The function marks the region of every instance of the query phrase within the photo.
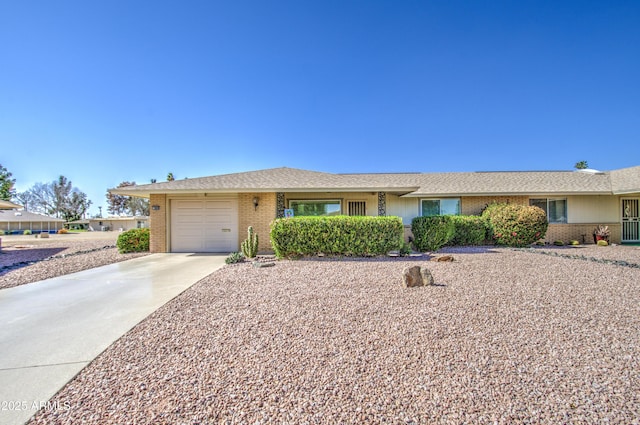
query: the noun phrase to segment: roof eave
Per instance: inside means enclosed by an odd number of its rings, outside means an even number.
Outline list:
[[[289,188],[239,188],[217,189],[183,189],[161,190],[146,190],[142,191],[122,189],[111,189],[107,192],[117,195],[148,198],[153,194],[184,195],[185,194],[221,194],[244,193],[257,193],[294,192],[298,193],[303,192],[321,193],[322,192],[374,192],[409,193],[419,189],[415,187],[320,187],[312,188],[300,187],[293,187]]]
[[[404,195],[405,198],[414,197],[469,197],[492,196],[564,196],[587,195],[613,195],[613,193],[609,191],[574,191],[552,192],[546,191],[544,192],[462,192],[415,192]]]
[[[621,190],[617,190],[613,191],[613,194],[616,195],[625,195],[640,194],[640,189],[625,189]]]

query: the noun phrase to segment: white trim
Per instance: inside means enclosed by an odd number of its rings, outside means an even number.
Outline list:
[[[568,198],[564,197],[529,197],[529,206],[532,200],[546,200],[546,206],[545,213],[549,224],[572,224],[569,221],[569,205]],[[565,221],[558,222],[556,221],[553,222],[549,221],[549,201],[565,201],[565,216],[564,214]]]
[[[461,215],[462,207],[461,197],[425,197],[419,199],[419,206],[418,204],[419,209],[418,213],[421,218],[423,216],[422,203],[422,202],[427,200],[432,201],[453,200],[457,200],[458,202],[458,210],[456,215]]]

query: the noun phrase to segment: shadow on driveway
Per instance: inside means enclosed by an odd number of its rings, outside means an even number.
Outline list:
[[[36,248],[38,247],[20,248],[13,247],[0,250],[0,277],[9,271],[18,269],[43,260],[56,255],[63,251],[67,250],[67,248],[61,247],[48,247]]]

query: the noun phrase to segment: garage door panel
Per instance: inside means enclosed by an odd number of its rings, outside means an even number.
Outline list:
[[[176,252],[229,252],[237,250],[238,239],[237,222],[237,199],[221,199],[217,200],[172,200],[171,237],[171,251]]]
[[[174,201],[175,203],[175,208],[186,210],[190,209],[197,210],[201,210],[203,207],[203,201],[197,200],[190,201],[186,200],[177,200],[179,201]]]

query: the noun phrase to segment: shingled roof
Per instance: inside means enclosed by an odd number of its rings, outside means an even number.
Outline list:
[[[610,173],[612,186],[612,190],[614,194],[640,193],[640,166],[611,171]]]
[[[0,209],[12,209],[21,208],[23,207],[19,205],[5,200],[0,200]]]
[[[416,190],[419,186],[411,183],[409,178],[391,180],[383,178],[379,175],[375,178],[361,178],[354,175],[333,174],[285,167],[262,170],[187,179],[143,185],[131,186],[108,190],[115,194],[135,196],[147,196],[154,193],[201,193],[272,192],[276,191],[285,192],[342,191],[376,191],[393,190],[403,192],[410,192]],[[407,177],[411,174],[401,174]]]
[[[111,189],[111,193],[123,195],[147,197],[155,193],[205,193],[268,192],[337,192],[384,191],[410,197],[425,196],[465,196],[535,194],[551,195],[640,193],[640,166],[607,172],[581,171],[478,172],[431,173],[332,174],[285,167],[173,181]]]
[[[11,223],[24,222],[22,223],[29,222],[64,222],[65,220],[35,213],[27,211],[19,210],[12,210],[2,209],[0,212],[0,223],[11,222]]]

